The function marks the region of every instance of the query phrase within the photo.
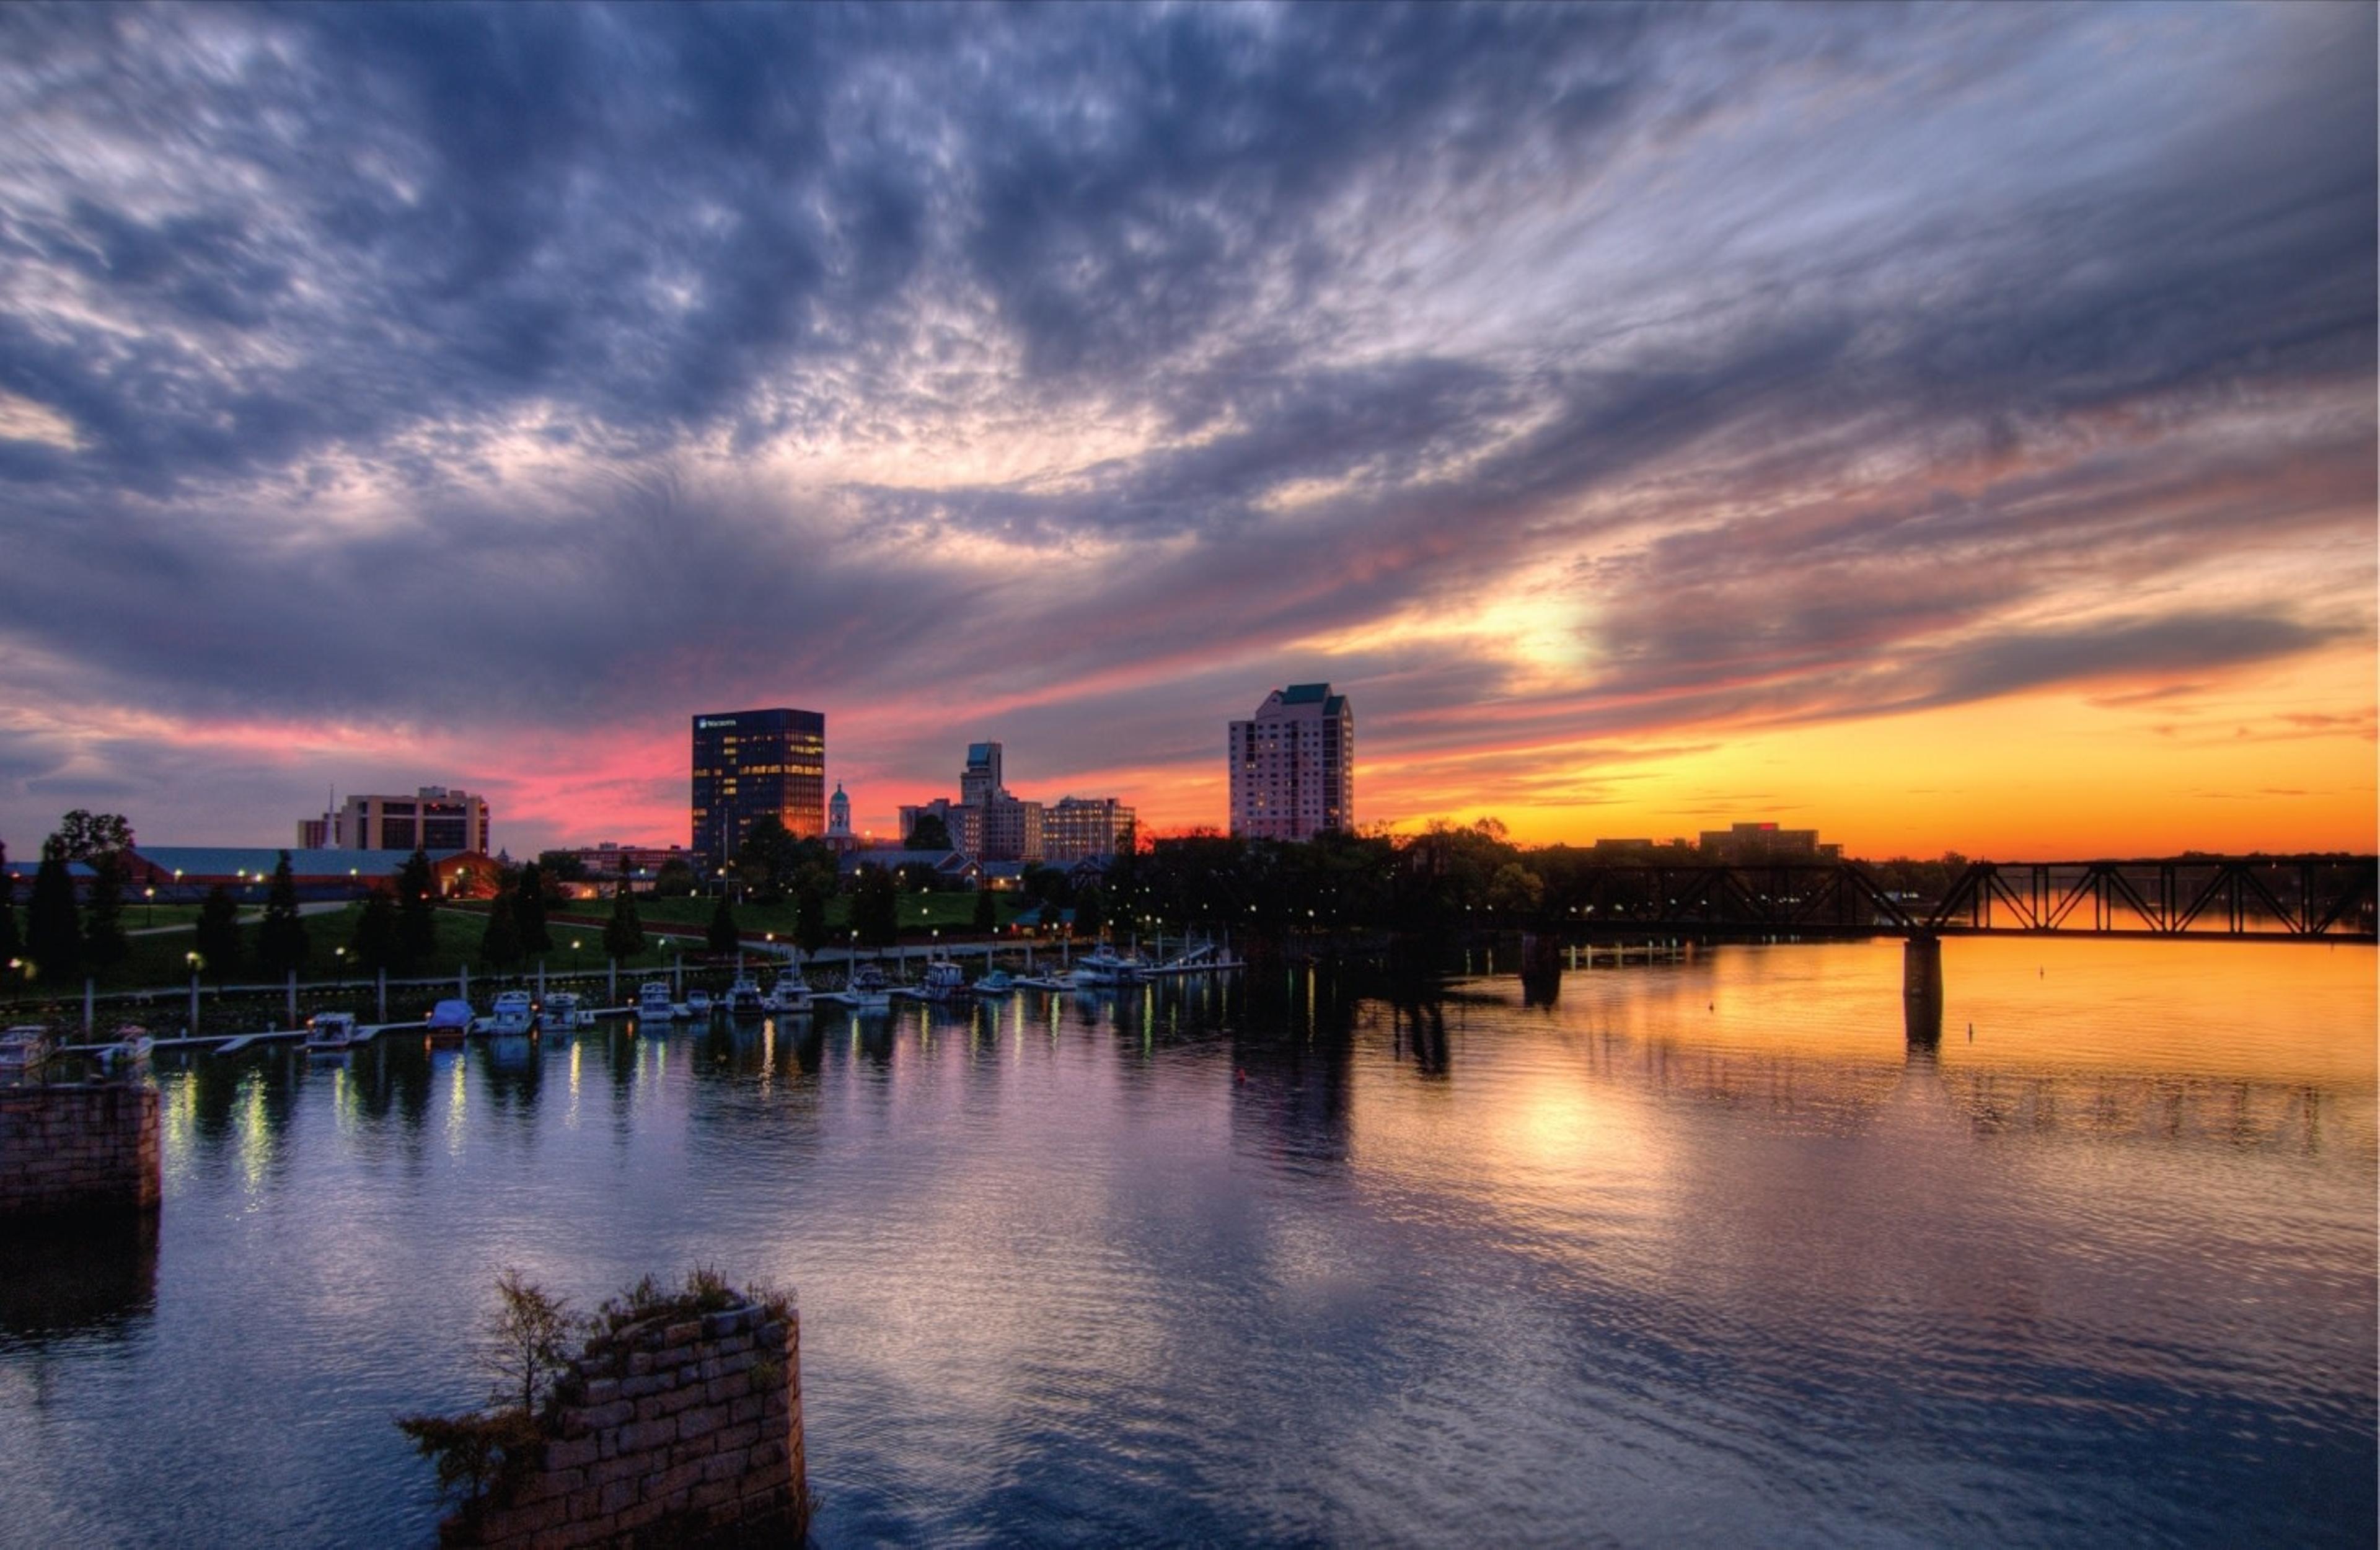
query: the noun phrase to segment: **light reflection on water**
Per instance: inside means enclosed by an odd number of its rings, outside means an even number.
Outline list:
[[[503,1264],[589,1302],[644,1274],[702,1262],[799,1290],[811,1470],[824,1543],[1319,1540],[1446,1543],[2368,1541],[2375,1506],[2374,954],[2301,946],[1949,942],[1944,1042],[1934,1051],[1903,1042],[1895,944],[1734,950],[1568,975],[1549,1009],[1494,977],[1405,1005],[1292,976],[765,1027],[442,1051],[389,1042],[334,1065],[280,1052],[163,1071],[166,1205],[156,1233],[0,1249],[1,1536],[33,1543],[429,1543],[430,1479],[386,1418],[477,1399],[466,1356]]]

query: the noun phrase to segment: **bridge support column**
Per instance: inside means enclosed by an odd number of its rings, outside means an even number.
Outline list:
[[[1904,943],[1903,992],[1906,1035],[1911,1044],[1933,1045],[1940,1041],[1944,1002],[1940,938],[1924,933],[1911,937]]]

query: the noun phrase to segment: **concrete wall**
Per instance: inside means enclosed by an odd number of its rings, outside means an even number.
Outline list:
[[[155,1210],[160,1202],[159,1096],[144,1083],[0,1088],[0,1219],[59,1215],[82,1216]]]
[[[448,1544],[552,1547],[640,1544],[687,1544],[782,1530],[786,1544],[800,1544],[808,1523],[799,1389],[797,1314],[749,1305],[670,1323],[660,1317],[595,1339],[560,1387],[559,1436],[546,1445],[541,1468],[514,1490],[508,1501],[483,1508],[477,1524],[448,1523]]]

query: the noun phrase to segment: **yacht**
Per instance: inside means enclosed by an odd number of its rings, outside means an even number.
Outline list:
[[[55,1047],[46,1028],[36,1023],[10,1026],[0,1036],[0,1084],[13,1084],[36,1074]]]
[[[795,1014],[808,1011],[814,992],[797,969],[790,969],[780,975],[765,1000],[766,1009],[779,1014]]]
[[[768,1009],[756,982],[750,975],[739,974],[726,992],[724,1005],[729,1016],[740,1020],[761,1018]]]
[[[549,996],[540,1011],[537,1024],[540,1032],[568,1033],[591,1025],[594,1020],[591,1012],[582,1010],[578,997],[575,993],[557,991]]]
[[[310,1018],[303,1047],[308,1054],[343,1054],[357,1041],[358,1021],[354,1013],[344,1011],[323,1011]]]
[[[1017,988],[1017,982],[1004,970],[993,968],[977,979],[970,987],[974,994],[983,997],[1003,996]]]
[[[656,980],[643,983],[640,987],[635,1011],[639,1023],[673,1021],[678,1013],[668,982]]]
[[[1138,962],[1118,955],[1110,945],[1103,944],[1075,963],[1071,978],[1076,988],[1113,987],[1134,982],[1140,977]]]
[[[830,999],[858,1011],[881,1011],[889,1008],[891,999],[891,984],[880,967],[872,963],[860,965],[851,973],[843,990],[820,995],[820,999]]]
[[[504,1037],[527,1035],[535,1030],[536,1023],[534,1004],[528,992],[516,990],[500,993],[495,999],[492,1011],[480,1031],[492,1036]]]
[[[706,1021],[713,1014],[714,1007],[709,993],[702,988],[696,988],[688,993],[685,1007],[685,1016],[697,1021]]]
[[[960,966],[953,961],[942,959],[929,963],[922,982],[915,993],[923,999],[931,1001],[945,1001],[966,993],[967,985]]]

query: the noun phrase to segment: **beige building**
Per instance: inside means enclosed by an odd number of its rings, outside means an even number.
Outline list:
[[[1135,842],[1136,819],[1135,810],[1112,797],[1081,798],[1069,795],[1044,809],[1042,818],[1042,859],[1050,865],[1060,865],[1131,851]]]
[[[1295,684],[1272,692],[1250,720],[1230,722],[1228,751],[1232,833],[1236,836],[1301,842],[1325,830],[1352,831],[1354,827],[1353,794],[1354,719],[1349,701],[1325,683]]]
[[[347,850],[426,850],[434,854],[452,851],[491,852],[489,809],[484,798],[439,786],[424,786],[410,795],[350,795],[335,815],[298,822],[301,847],[309,835],[319,833],[328,846]]]

